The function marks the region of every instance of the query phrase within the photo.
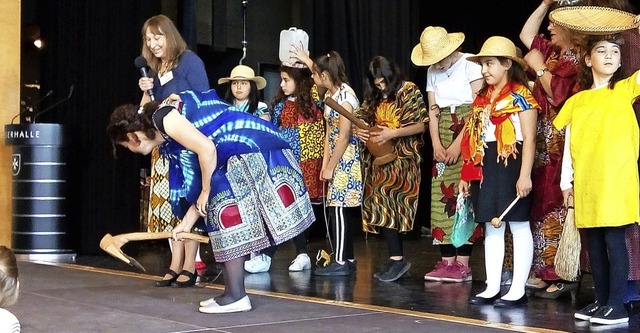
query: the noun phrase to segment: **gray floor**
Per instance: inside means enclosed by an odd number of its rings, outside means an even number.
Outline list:
[[[129,242],[122,249],[137,260],[147,269],[145,273],[105,254],[94,256],[79,256],[73,264],[48,264],[20,261],[21,296],[17,304],[10,309],[21,319],[24,333],[57,332],[344,332],[498,332],[502,331],[533,332],[581,332],[604,331],[611,333],[640,332],[639,316],[634,314],[628,324],[617,326],[590,326],[587,322],[574,320],[572,313],[593,301],[593,288],[589,275],[584,275],[577,299],[573,300],[566,294],[555,300],[530,297],[526,308],[498,309],[490,305],[474,306],[467,303],[468,297],[485,289],[484,252],[481,244],[476,245],[472,258],[473,281],[462,283],[424,282],[423,276],[439,258],[439,250],[425,237],[406,238],[404,242],[405,255],[412,263],[410,276],[386,284],[370,277],[386,262],[386,245],[379,237],[358,235],[354,244],[358,270],[354,277],[317,277],[309,271],[289,272],[287,267],[295,256],[293,243],[289,242],[280,246],[268,273],[245,274],[245,283],[254,308],[251,312],[219,315],[197,313],[198,302],[221,293],[224,276],[218,276],[221,266],[214,261],[209,244],[201,246],[201,253],[207,265],[194,288],[156,288],[153,282],[160,279],[169,266],[170,254],[167,241]],[[309,242],[308,249],[311,255],[328,245],[324,237],[315,237]]]
[[[267,332],[421,332],[449,331],[498,332],[506,330],[538,332],[548,332],[552,331],[497,324],[493,324],[477,320],[345,302],[339,302],[316,298],[252,290],[250,295],[254,308],[251,312],[220,315],[201,314],[197,312],[197,302],[211,294],[218,293],[220,286],[204,283],[200,287],[183,289],[154,287],[151,281],[158,278],[149,275],[69,264],[56,265],[27,262],[19,262],[21,289],[20,300],[10,309],[20,318],[23,333],[56,332]]]

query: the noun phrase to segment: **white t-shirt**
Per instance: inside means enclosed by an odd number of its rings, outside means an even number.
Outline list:
[[[471,104],[474,98],[470,83],[479,79],[482,79],[481,66],[477,63],[467,60],[468,57],[474,54],[464,53],[447,71],[437,70],[434,66],[430,66],[427,70],[427,81],[426,92],[434,92],[436,103],[444,113],[446,107],[457,106],[464,104]]]
[[[6,309],[0,308],[0,333],[20,333],[21,329],[20,324],[16,316]]]

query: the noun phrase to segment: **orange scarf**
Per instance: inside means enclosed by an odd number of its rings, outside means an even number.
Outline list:
[[[495,86],[488,86],[486,94],[477,96],[473,103],[472,112],[464,131],[461,146],[461,153],[463,160],[461,179],[467,181],[482,179],[482,162],[486,145],[484,140],[487,120],[492,122],[496,127],[494,134],[497,142],[498,162],[502,158],[506,167],[509,156],[516,157],[517,153],[515,128],[510,116],[514,113],[532,108],[528,98],[519,93],[524,86],[511,82],[504,86],[494,100],[490,98]]]

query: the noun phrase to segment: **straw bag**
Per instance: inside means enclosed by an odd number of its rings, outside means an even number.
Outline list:
[[[470,198],[465,197],[463,193],[459,193],[457,197],[456,206],[456,211],[454,217],[453,230],[450,238],[453,245],[457,248],[467,243],[469,239],[472,235],[476,226],[473,210]]]
[[[573,203],[573,196],[570,196],[568,200],[569,205],[567,211],[567,213],[557,251],[554,261],[555,271],[558,276],[567,281],[575,281],[578,279],[580,272],[580,258],[581,246],[580,235],[575,223],[575,213]]]

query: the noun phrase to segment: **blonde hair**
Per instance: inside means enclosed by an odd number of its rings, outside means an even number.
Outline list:
[[[5,246],[0,246],[0,309],[15,304],[17,301],[19,292],[18,289],[18,272],[17,261],[13,251]]]

